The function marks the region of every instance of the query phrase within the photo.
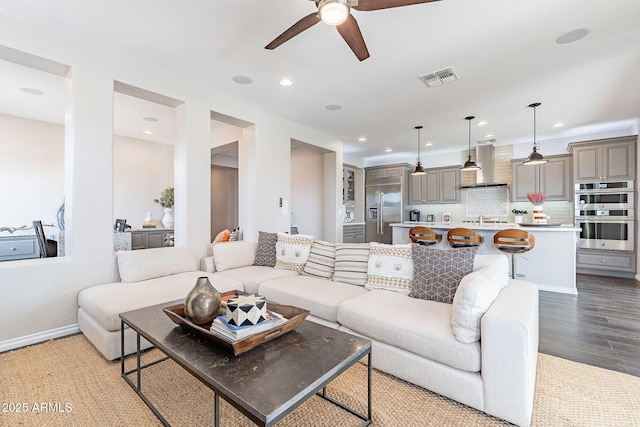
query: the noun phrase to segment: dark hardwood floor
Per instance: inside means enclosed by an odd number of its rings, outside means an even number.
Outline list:
[[[633,279],[577,274],[578,295],[570,295],[544,291],[540,291],[540,335],[539,352],[640,377],[640,283]]]

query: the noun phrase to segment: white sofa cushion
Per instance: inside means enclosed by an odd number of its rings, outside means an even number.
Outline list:
[[[466,276],[461,280],[453,300],[451,322],[451,328],[457,340],[463,343],[471,343],[479,341],[481,332],[480,323],[482,317],[489,308],[500,292],[508,283],[508,271],[509,267],[507,258],[503,255],[476,256],[476,270]]]
[[[481,356],[479,343],[465,344],[456,340],[450,327],[451,304],[412,298],[395,292],[380,290],[374,290],[343,302],[339,307],[337,318],[338,322],[345,327],[379,341],[461,370],[477,373],[481,368]]]
[[[411,291],[414,273],[414,263],[412,257],[412,248],[411,244],[398,244],[394,245],[371,242],[367,271],[367,282],[364,286],[368,289],[380,289],[398,292],[405,295],[409,294]]]
[[[222,292],[233,290],[243,290],[242,282],[226,277],[199,271],[192,271],[131,283],[112,283],[93,286],[82,290],[78,296],[78,305],[108,331],[115,331],[120,329],[120,323],[119,314],[125,312],[162,303],[168,303],[178,300],[184,300],[189,291],[194,287],[198,277],[207,276],[215,288]]]
[[[262,282],[273,279],[293,276],[298,277],[299,275],[296,271],[276,269],[272,267],[254,265],[240,268],[226,270],[215,274],[241,281],[242,282],[247,293],[259,294],[259,287]]]
[[[197,271],[197,265],[196,258],[191,245],[185,245],[181,246],[126,251],[117,251],[117,259],[119,274],[122,282],[136,282],[179,273],[191,271]]]
[[[336,323],[338,306],[344,301],[367,292],[363,287],[334,281],[306,276],[298,276],[276,279],[263,282],[260,286],[260,294],[269,301],[281,304],[290,305],[309,310],[312,315]]]
[[[253,265],[255,261],[256,250],[257,242],[253,241],[234,241],[230,242],[218,243],[212,246],[215,267],[216,271],[220,271]]]

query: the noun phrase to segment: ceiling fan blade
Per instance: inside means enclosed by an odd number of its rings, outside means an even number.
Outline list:
[[[361,62],[370,56],[361,32],[358,23],[350,13],[347,19],[344,23],[337,26],[337,30],[348,45]]]
[[[308,29],[319,22],[320,22],[317,11],[308,15],[301,19],[277,37],[266,46],[265,45],[265,49],[274,49],[295,36]]]
[[[358,4],[351,7],[354,9],[360,11],[369,11],[385,9],[399,7],[432,2],[440,0],[358,0]]]

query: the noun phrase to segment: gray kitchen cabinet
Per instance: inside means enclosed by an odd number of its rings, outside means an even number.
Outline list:
[[[343,224],[343,243],[365,243],[365,224]]]
[[[635,252],[609,251],[602,251],[587,249],[577,249],[576,267],[578,272],[589,273],[595,270],[598,271],[604,270],[613,273],[617,272],[626,273],[635,273]]]
[[[572,155],[559,155],[557,156],[545,156],[549,163],[538,165],[522,165],[523,159],[516,159],[512,160],[513,173],[512,190],[512,201],[528,201],[527,193],[532,192],[544,192],[547,196],[547,201],[569,201],[573,200],[572,166]]]
[[[575,182],[601,182],[627,180],[631,180],[635,179],[635,152],[636,136],[575,143],[569,145],[573,152],[574,166],[574,178]]]
[[[143,230],[137,230],[131,231],[131,250],[142,249],[165,247],[165,242],[168,236],[175,234],[173,229],[145,229]]]
[[[410,204],[447,204],[460,203],[460,167],[446,167],[448,168],[428,169],[426,175],[410,175]]]

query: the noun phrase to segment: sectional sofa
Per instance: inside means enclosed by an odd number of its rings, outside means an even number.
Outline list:
[[[188,247],[165,248],[118,253],[118,265],[122,282],[91,287],[80,292],[78,322],[83,333],[109,359],[119,358],[119,312],[183,298],[199,275],[207,275],[215,287],[222,291],[236,289],[265,296],[268,301],[300,307],[311,311],[308,320],[372,339],[372,367],[519,426],[528,426],[531,422],[538,350],[538,290],[534,283],[508,279],[508,261],[504,255],[474,255],[471,272],[461,278],[450,303],[409,296],[405,279],[407,268],[415,269],[411,260],[406,259],[407,245],[374,248],[371,244],[332,244],[314,241],[306,254],[290,245],[277,248],[276,264],[272,267],[272,260],[265,261],[261,242],[239,241],[212,245],[212,255],[201,260],[200,271],[195,270],[192,250]],[[132,334],[124,345],[127,354],[135,350]],[[377,273],[387,278],[374,280]]]

